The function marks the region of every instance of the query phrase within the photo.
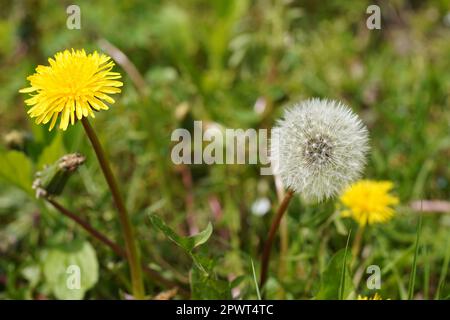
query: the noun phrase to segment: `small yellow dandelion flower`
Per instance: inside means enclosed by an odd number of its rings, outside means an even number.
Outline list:
[[[367,224],[382,223],[386,222],[391,219],[394,214],[394,210],[391,206],[395,205],[399,202],[398,198],[388,193],[393,187],[393,183],[389,181],[382,181],[360,180],[347,188],[343,193],[340,198],[341,201],[347,209],[342,212],[342,216],[347,217],[351,217],[363,226]]]
[[[358,295],[357,300],[382,300],[382,297],[377,293],[375,293],[373,297],[370,297]]]
[[[31,107],[28,112],[31,118],[35,118],[37,124],[50,122],[49,132],[54,127],[59,115],[61,115],[59,128],[63,130],[67,129],[69,122],[73,125],[76,119],[81,119],[88,116],[95,117],[94,111],[107,110],[108,106],[103,101],[110,103],[116,102],[107,94],[114,94],[122,91],[118,88],[124,84],[116,79],[121,79],[120,73],[111,71],[114,65],[110,57],[96,52],[88,54],[83,50],[73,50],[56,53],[54,57],[48,59],[50,66],[38,65],[35,73],[27,78],[32,86],[20,90],[21,93],[31,93],[31,97],[24,102]]]

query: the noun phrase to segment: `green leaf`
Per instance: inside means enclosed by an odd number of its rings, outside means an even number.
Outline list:
[[[347,258],[350,254],[346,253],[346,249],[341,249],[332,257],[326,269],[322,274],[320,287],[319,291],[316,296],[316,299],[326,300],[329,299],[339,299],[341,295],[345,298],[351,293],[353,289],[352,280],[349,270],[348,261],[352,259]],[[343,267],[345,264],[345,273]]]
[[[195,300],[215,300],[232,299],[231,290],[229,282],[218,278],[214,272],[210,272],[206,274],[195,265],[191,270],[190,274],[191,294],[191,298]]]
[[[213,229],[212,224],[209,222],[205,230],[202,231],[197,234],[190,237],[188,238],[193,240],[193,248],[197,247],[207,242],[207,241],[210,237],[212,235]]]
[[[10,206],[10,210],[17,210],[15,219],[5,225],[4,227],[0,228],[0,246],[2,250],[9,249],[16,245],[18,241],[28,236],[35,226],[35,223],[33,215],[29,213],[34,210],[35,206],[29,202],[23,203],[25,197],[21,197],[18,202],[22,206],[16,209]]]
[[[193,249],[205,243],[210,237],[212,233],[213,229],[212,225],[210,222],[206,228],[206,229],[195,235],[188,237],[184,237],[180,236],[164,223],[164,221],[158,216],[154,214],[150,214],[149,217],[152,225],[161,231],[171,240],[190,254]]]
[[[228,281],[220,279],[213,270],[214,264],[212,260],[200,255],[192,253],[193,249],[205,243],[211,236],[213,229],[212,224],[208,223],[206,229],[193,236],[187,237],[183,237],[179,235],[164,223],[164,221],[158,216],[154,214],[150,214],[149,217],[153,226],[164,233],[167,237],[183,249],[184,249],[191,258],[193,262],[193,266],[190,273],[190,280],[192,296],[192,299],[231,299],[231,287]]]
[[[61,299],[67,299],[74,300],[83,298],[86,291],[93,287],[98,282],[98,270],[99,268],[96,253],[94,249],[88,241],[76,241],[68,245],[58,246],[45,251],[42,257],[42,268],[46,283],[49,286],[56,298]]]
[[[65,154],[65,149],[63,143],[62,135],[58,134],[53,139],[51,144],[44,149],[39,157],[37,165],[37,170],[41,170],[43,169],[45,165],[49,165],[52,164]]]
[[[176,244],[185,250],[190,252],[189,244],[186,238],[184,238],[180,236],[164,223],[164,222],[159,216],[152,214],[150,216],[149,214],[150,221],[154,227],[155,227],[164,233],[165,237],[166,236]]]
[[[22,152],[16,151],[9,151],[0,156],[0,178],[18,187],[26,192],[31,195],[33,194],[32,187],[32,164],[30,160]]]
[[[32,264],[23,268],[21,272],[22,276],[28,281],[31,288],[35,288],[38,284],[41,278],[41,270],[38,264]]]

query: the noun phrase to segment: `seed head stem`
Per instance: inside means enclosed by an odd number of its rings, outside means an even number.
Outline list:
[[[262,255],[261,262],[261,267],[260,288],[262,289],[267,279],[269,262],[272,247],[276,233],[280,224],[282,218],[287,209],[291,199],[294,193],[292,190],[288,190],[285,195],[279,207],[273,220],[270,228],[268,237],[265,243]]]

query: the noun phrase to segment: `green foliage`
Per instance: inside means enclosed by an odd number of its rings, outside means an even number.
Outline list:
[[[0,158],[0,177],[9,183],[18,187],[29,194],[32,194],[32,187],[33,165],[31,161],[21,152],[17,151],[7,151],[2,154]]]
[[[216,274],[210,270],[206,273],[195,265],[190,272],[191,296],[192,299],[209,300],[222,300],[231,299],[231,291],[230,284],[226,281],[218,278]]]
[[[43,252],[41,257],[43,274],[45,278],[45,282],[57,299],[82,299],[87,291],[93,287],[97,283],[99,276],[99,268],[96,254],[94,248],[86,241],[75,241],[67,245],[62,245],[48,249]],[[76,278],[79,274],[79,288]]]
[[[148,216],[153,226],[161,231],[171,240],[176,244],[186,251],[186,252],[192,259],[196,267],[201,270],[206,274],[208,273],[204,266],[199,262],[198,256],[194,254],[192,250],[196,247],[204,243],[208,240],[212,233],[212,225],[213,224],[209,223],[206,229],[199,233],[195,235],[188,237],[182,237],[177,234],[162,221],[163,220],[156,215],[152,214]]]
[[[208,222],[206,229],[192,236],[188,237],[182,237],[177,234],[170,228],[166,225],[160,217],[154,214],[150,214],[149,218],[153,226],[154,226],[164,233],[167,237],[179,246],[184,249],[187,253],[192,254],[192,250],[197,247],[205,243],[210,237],[213,231],[212,224]]]
[[[435,299],[439,300],[441,298],[440,295],[441,291],[445,288],[443,288],[445,284],[445,280],[447,276],[449,266],[450,262],[450,236],[447,240],[447,247],[446,252],[439,279],[438,286],[436,293]]]
[[[44,148],[42,152],[39,157],[37,164],[37,168],[38,170],[42,170],[43,169],[45,165],[49,165],[52,164],[62,157],[61,156],[65,154],[65,148],[62,140],[62,136],[63,135],[59,134],[54,137],[54,138],[51,143],[51,144]]]
[[[189,275],[189,278],[191,286],[191,294],[193,299],[231,299],[231,290],[229,282],[219,278],[214,270],[215,261],[198,254],[194,253],[193,249],[205,243],[210,237],[213,231],[211,222],[206,228],[206,229],[190,237],[182,237],[177,234],[163,222],[161,218],[154,214],[149,215],[152,225],[164,233],[167,237],[184,250],[192,259],[194,263]]]
[[[252,272],[253,279],[257,296],[258,300],[262,300],[259,288],[259,284],[258,283],[255,269],[254,265],[253,260],[251,260]]]
[[[320,288],[316,296],[316,299],[324,299],[331,300],[346,299],[354,289],[353,286],[349,266],[349,256],[346,249],[340,249],[331,259],[321,276]]]
[[[416,238],[414,246],[414,254],[412,266],[412,271],[410,276],[408,292],[408,299],[412,300],[414,295],[417,267],[417,259],[419,252],[420,239],[420,235],[422,230],[422,217],[419,217],[419,220],[417,225]]]
[[[29,119],[23,95],[17,91],[27,85],[26,79],[38,65],[47,64],[47,58],[66,48],[83,48],[113,54],[104,45],[104,39],[117,47],[134,67],[138,76],[118,58],[114,69],[123,75],[124,88],[109,111],[97,113],[93,124],[110,159],[135,227],[142,253],[142,262],[165,277],[185,287],[190,283],[193,298],[230,298],[230,287],[239,299],[257,299],[256,281],[258,277],[260,250],[278,201],[273,177],[261,176],[257,165],[203,165],[175,166],[171,160],[171,132],[177,128],[192,130],[193,121],[201,119],[206,127],[263,129],[272,127],[285,108],[299,100],[316,96],[341,100],[351,106],[367,125],[370,131],[371,149],[364,178],[393,181],[394,191],[401,201],[393,221],[366,229],[363,240],[361,256],[344,258],[345,236],[354,226],[353,221],[339,217],[340,207],[337,200],[319,204],[305,204],[296,195],[289,208],[284,229],[280,229],[270,262],[270,277],[264,293],[270,299],[350,298],[352,294],[373,295],[365,286],[365,267],[374,264],[382,269],[381,296],[386,299],[401,299],[429,297],[445,299],[450,296],[449,214],[432,212],[424,214],[420,240],[420,250],[416,250],[417,210],[411,208],[410,201],[424,199],[449,201],[450,197],[449,135],[450,41],[447,0],[379,2],[383,18],[381,30],[367,30],[365,9],[374,1],[329,1],[318,4],[313,1],[219,0],[99,1],[79,0],[82,16],[80,31],[66,29],[66,3],[46,1],[2,1],[0,18],[0,211],[0,299],[58,298],[65,288],[54,290],[42,271],[39,253],[57,243],[66,243],[86,235],[76,224],[36,199],[31,186],[36,171],[60,158],[65,153],[81,152],[87,159],[57,200],[111,238],[120,242],[121,232],[110,194],[79,122],[65,132],[48,130]],[[88,298],[121,299],[120,292],[128,291],[128,271],[125,262],[100,245],[95,252],[103,272],[101,280],[88,291]],[[3,139],[12,131],[21,131],[27,142],[16,152]],[[252,205],[259,199],[270,200],[271,210],[262,217],[252,213]],[[173,288],[146,278],[149,296]],[[151,211],[151,220],[158,233],[145,224]],[[343,269],[344,261],[356,261],[352,268]],[[65,284],[65,274],[60,273],[61,286]],[[161,239],[162,233],[177,245]],[[224,280],[241,279],[239,283]]]

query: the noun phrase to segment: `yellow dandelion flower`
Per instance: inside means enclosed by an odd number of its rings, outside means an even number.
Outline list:
[[[382,300],[382,297],[377,293],[375,293],[373,297],[370,297],[358,295],[357,300]]]
[[[31,98],[24,100],[26,104],[31,107],[28,111],[29,117],[34,118],[37,124],[50,122],[49,132],[54,127],[59,115],[61,115],[59,128],[63,130],[67,129],[69,122],[73,125],[77,119],[90,116],[94,118],[94,111],[107,110],[108,106],[103,101],[110,103],[116,102],[108,94],[121,93],[120,87],[124,84],[116,79],[121,79],[120,73],[110,71],[115,64],[109,56],[95,52],[87,55],[84,50],[73,50],[55,53],[54,58],[49,58],[49,66],[38,65],[35,73],[27,78],[30,82],[30,87],[22,89],[18,92],[31,94]]]
[[[351,217],[363,226],[367,224],[382,223],[386,222],[391,219],[394,214],[394,210],[391,206],[395,205],[399,202],[398,198],[388,193],[393,187],[393,183],[389,181],[382,181],[360,180],[347,188],[343,193],[340,198],[341,201],[347,209],[342,212],[342,216],[347,217]]]

